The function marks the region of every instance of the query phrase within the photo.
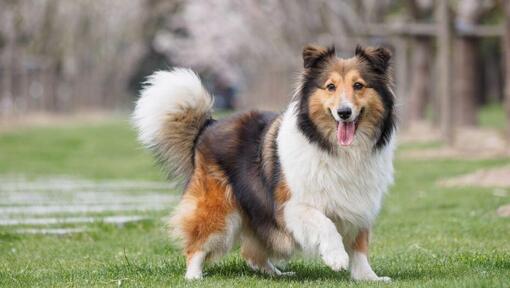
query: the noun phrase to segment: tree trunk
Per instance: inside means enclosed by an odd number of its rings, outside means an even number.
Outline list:
[[[481,79],[478,74],[482,72],[482,68],[478,60],[479,50],[479,39],[460,35],[454,42],[454,70],[456,74],[454,81],[455,109],[455,124],[462,126],[472,126],[477,124],[477,118],[479,99],[478,94],[480,90]],[[488,6],[484,1],[474,0],[463,0],[458,2],[457,11],[456,27],[460,32],[471,30],[473,26],[478,24],[482,16],[488,11]]]
[[[507,138],[510,142],[510,1],[504,1],[505,19],[505,23],[504,30],[505,28],[504,39],[504,50],[503,48],[504,53],[505,73],[505,104],[507,119]]]
[[[16,39],[17,37],[16,28],[14,24],[15,16],[14,9],[10,9],[12,10],[4,14],[7,19],[8,26],[6,35],[5,36],[6,40],[4,56],[2,60],[5,64],[3,68],[3,81],[2,88],[3,86],[2,96],[2,112],[8,116],[15,114],[16,105],[15,88],[15,83],[17,67],[17,58]]]
[[[478,67],[478,61],[477,60],[479,40],[471,37],[459,37],[454,42],[454,61],[455,71],[454,86],[455,112],[455,124],[461,126],[475,126],[477,123],[478,100],[477,93],[481,79],[478,74],[481,72],[481,67]]]
[[[453,113],[453,106],[451,86],[451,29],[449,5],[447,1],[439,1],[436,11],[436,19],[438,27],[438,53],[437,57],[438,65],[438,94],[440,97],[440,109],[441,131],[442,137],[449,145],[453,145],[454,140]]]
[[[413,122],[423,120],[425,117],[426,106],[430,99],[431,77],[433,50],[431,44],[430,39],[426,38],[417,38],[413,40],[412,47],[412,57],[411,62],[412,68],[411,83],[409,99],[408,112],[409,121]]]
[[[420,121],[425,119],[426,105],[432,102],[431,95],[434,91],[431,91],[432,85],[432,73],[433,65],[432,60],[434,56],[433,42],[430,38],[424,37],[414,37],[412,41],[411,57],[410,78],[409,97],[407,109],[407,121],[412,122]],[[431,16],[433,5],[433,1],[421,1],[414,0],[406,2],[411,18],[416,22],[424,22]]]

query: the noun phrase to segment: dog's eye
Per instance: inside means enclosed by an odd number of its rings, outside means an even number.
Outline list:
[[[326,88],[329,92],[334,92],[336,90],[336,86],[333,84],[331,83],[327,85]]]
[[[355,82],[353,85],[354,90],[361,90],[364,86],[363,84],[359,82]]]

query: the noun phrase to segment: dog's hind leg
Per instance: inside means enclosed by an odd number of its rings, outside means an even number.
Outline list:
[[[249,267],[256,271],[264,273],[272,276],[276,276],[291,275],[295,273],[289,272],[283,272],[281,271],[271,263],[270,257],[270,253],[267,249],[261,242],[253,233],[249,228],[245,227],[241,234],[241,255],[244,259]]]
[[[186,279],[198,279],[202,277],[202,271],[205,261],[210,261],[218,259],[230,250],[238,237],[241,223],[241,218],[230,195],[230,187],[218,173],[210,173],[214,167],[210,164],[206,169],[204,165],[197,168],[180,203],[174,213],[171,224],[178,236],[183,240],[187,264]]]
[[[190,243],[187,248],[187,268],[185,278],[189,280],[198,279],[202,278],[202,272],[205,261],[209,262],[217,260],[224,256],[229,251],[230,251],[235,242],[237,233],[239,229],[240,218],[238,214],[235,212],[227,216],[225,229],[211,233],[203,242],[199,239]],[[201,242],[203,243],[195,243],[197,242]]]
[[[198,250],[194,252],[187,256],[187,267],[186,271],[185,278],[189,280],[198,279],[202,278],[202,275],[203,265],[207,255],[207,252]]]
[[[196,216],[195,222],[187,223],[191,229],[186,245],[187,268],[185,276],[186,279],[198,279],[202,278],[202,271],[204,263],[217,260],[230,251],[236,241],[240,225],[240,217],[237,212],[233,212],[220,219],[208,219]],[[214,224],[218,226],[218,222],[223,222],[222,227],[214,227]],[[210,226],[207,229],[204,225]]]
[[[230,251],[236,241],[237,236],[240,224],[240,218],[237,212],[234,212],[226,216],[225,225],[224,229],[209,234],[205,239],[199,238],[194,239],[189,242],[186,249],[187,263],[187,268],[185,278],[189,280],[198,279],[202,278],[202,274],[203,266],[206,261],[210,262],[221,259],[221,257]]]

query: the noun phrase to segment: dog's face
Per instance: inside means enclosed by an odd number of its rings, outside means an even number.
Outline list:
[[[379,148],[385,146],[394,128],[394,116],[393,109],[394,97],[390,88],[389,69],[390,52],[383,48],[357,48],[354,57],[347,59],[336,58],[334,48],[327,49],[315,46],[306,46],[303,52],[304,70],[299,99],[298,115],[299,127],[310,140],[316,143],[322,148],[331,152],[341,147],[347,150],[350,146],[363,145],[369,145]]]

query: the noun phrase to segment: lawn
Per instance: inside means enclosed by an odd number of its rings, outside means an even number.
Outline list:
[[[396,159],[396,182],[387,197],[372,238],[371,259],[375,272],[393,278],[392,284],[372,283],[357,283],[350,281],[346,272],[334,273],[318,261],[292,259],[286,269],[297,272],[294,277],[272,278],[251,272],[239,257],[237,250],[228,255],[222,262],[206,267],[206,280],[190,283],[184,282],[184,259],[175,245],[167,239],[164,229],[164,218],[172,208],[148,212],[146,220],[120,225],[114,225],[98,222],[87,224],[88,229],[84,232],[58,236],[17,234],[12,227],[0,227],[0,287],[92,287],[96,286],[151,287],[334,287],[343,286],[370,287],[374,286],[407,287],[510,287],[510,219],[497,217],[496,208],[510,202],[510,193],[495,195],[493,188],[441,188],[435,185],[437,180],[488,167],[494,167],[510,163],[510,159],[484,160],[420,160]],[[137,181],[164,181],[164,176],[154,164],[150,156],[136,142],[135,135],[125,119],[115,119],[94,124],[70,124],[58,127],[30,128],[0,134],[0,175],[23,175],[29,179],[58,175],[62,175],[98,181],[114,179]],[[178,195],[180,191],[168,189],[164,193]],[[409,149],[417,145],[404,145],[400,149]]]

